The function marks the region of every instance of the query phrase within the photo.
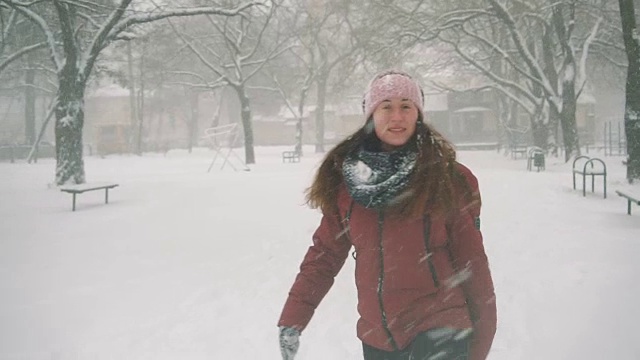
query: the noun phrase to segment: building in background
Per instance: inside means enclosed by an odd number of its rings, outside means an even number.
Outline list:
[[[143,102],[142,151],[166,151],[170,149],[209,145],[202,138],[205,129],[221,125],[240,122],[239,103],[231,90],[226,95],[212,91],[195,93],[179,88],[148,91]],[[478,91],[430,93],[425,95],[425,121],[434,125],[436,129],[460,147],[487,147],[506,141],[499,136],[504,130],[499,118],[496,92],[490,90]],[[98,154],[102,155],[136,152],[140,116],[131,113],[131,97],[128,89],[112,84],[87,91],[85,102],[85,121],[83,133],[86,154]],[[254,146],[295,146],[298,118],[276,98],[252,93],[252,106]],[[325,145],[336,144],[363,125],[361,96],[344,97],[340,102],[327,104],[324,115],[325,123]],[[603,143],[604,122],[611,122],[611,110],[621,110],[609,103],[597,103],[594,96],[583,93],[578,101],[576,119],[582,145]],[[29,144],[25,144],[24,101],[20,93],[0,93],[0,146],[20,145],[28,149]],[[316,105],[310,104],[305,107],[302,123],[304,144],[313,146],[316,142]],[[529,115],[523,111],[519,111],[517,124],[511,124],[522,131],[522,141],[531,144]],[[36,102],[36,126],[39,131],[51,99],[41,95]],[[54,147],[54,119],[48,125],[42,142]],[[239,134],[236,146],[242,146],[243,135]]]

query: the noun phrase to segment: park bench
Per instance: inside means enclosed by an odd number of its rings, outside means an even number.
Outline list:
[[[607,173],[606,164],[600,158],[592,158],[583,155],[575,158],[572,165],[573,181],[573,189],[576,190],[576,175],[582,175],[583,191],[583,196],[586,196],[586,177],[591,175],[592,191],[594,193],[595,181],[595,176],[603,176],[604,199],[607,197],[607,187],[606,183]]]
[[[300,161],[300,154],[299,152],[294,150],[295,151],[286,151],[282,152],[282,161],[283,163],[287,162],[292,163],[296,163]]]
[[[70,185],[61,187],[60,190],[63,192],[71,193],[73,197],[72,204],[72,211],[75,211],[76,207],[76,195],[81,194],[85,192],[101,190],[105,190],[105,204],[109,203],[108,202],[108,196],[109,190],[118,186],[120,184],[112,183],[95,183],[91,184],[86,184]]]
[[[640,206],[640,195],[634,195],[627,192],[616,190],[616,192],[619,196],[627,199],[627,214],[631,216],[631,207],[632,203],[636,203],[635,204]]]

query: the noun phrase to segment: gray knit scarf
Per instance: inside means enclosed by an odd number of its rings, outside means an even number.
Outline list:
[[[417,156],[416,152],[405,148],[389,152],[379,151],[369,151],[361,148],[346,157],[342,167],[345,180],[350,196],[358,203],[368,208],[380,210],[398,201],[409,181],[409,177],[415,166]]]

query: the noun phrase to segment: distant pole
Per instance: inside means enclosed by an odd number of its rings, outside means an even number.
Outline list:
[[[134,126],[137,121],[137,104],[135,90],[135,81],[133,69],[133,59],[131,41],[127,41],[127,54],[128,68],[129,86],[130,108],[130,126]]]
[[[620,124],[620,122],[618,122],[618,155],[622,155],[623,154],[622,141],[622,132]]]
[[[613,154],[612,143],[612,125],[610,121],[608,124],[609,128],[608,137],[609,145],[608,147],[609,151],[609,155],[611,155]]]

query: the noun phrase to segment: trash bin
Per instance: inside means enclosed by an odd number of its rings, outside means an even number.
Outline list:
[[[538,170],[538,171],[541,169],[545,169],[545,157],[544,153],[542,153],[536,152],[534,155],[533,164]]]

